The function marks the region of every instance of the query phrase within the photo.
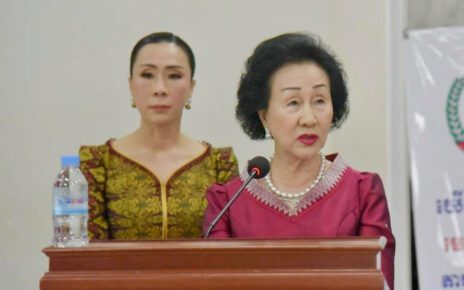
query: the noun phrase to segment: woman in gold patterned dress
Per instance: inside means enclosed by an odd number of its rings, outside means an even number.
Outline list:
[[[132,106],[140,112],[141,121],[138,129],[122,138],[108,140],[105,144],[97,146],[82,146],[80,150],[81,168],[89,183],[89,235],[91,239],[159,239],[201,237],[202,216],[207,204],[204,194],[211,184],[218,182],[222,183],[227,181],[238,173],[237,160],[231,147],[221,148],[214,148],[206,142],[199,142],[183,134],[180,129],[182,113],[184,108],[188,110],[191,106],[191,97],[195,83],[194,78],[195,62],[192,50],[182,39],[172,33],[162,32],[148,35],[137,42],[131,53],[129,85],[132,96]]]

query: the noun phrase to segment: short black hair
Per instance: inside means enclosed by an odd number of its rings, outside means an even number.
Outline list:
[[[325,71],[330,81],[330,89],[334,113],[332,121],[332,128],[339,128],[349,113],[348,91],[346,83],[346,75],[341,64],[327,46],[321,41],[319,37],[303,33],[286,33],[264,41],[257,46],[251,56],[247,59],[244,73],[242,73],[237,93],[238,99],[238,103],[236,109],[236,116],[240,123],[245,133],[252,139],[264,139],[265,135],[265,131],[257,112],[262,109],[267,109],[269,103],[271,84],[271,80],[275,72],[285,65],[295,63],[313,62]]]
[[[156,32],[145,36],[136,43],[132,50],[130,58],[130,76],[132,76],[132,72],[135,61],[138,54],[141,48],[148,44],[157,43],[174,43],[184,51],[187,55],[191,71],[191,77],[193,78],[195,70],[195,59],[194,54],[192,50],[188,44],[182,39],[178,36],[170,32]]]

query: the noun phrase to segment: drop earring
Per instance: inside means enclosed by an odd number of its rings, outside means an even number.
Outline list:
[[[185,104],[185,108],[186,110],[190,110],[191,108],[191,98],[189,98]]]
[[[272,139],[272,136],[268,128],[266,127],[264,127],[265,133],[265,139]]]
[[[131,106],[132,108],[136,108],[136,105],[134,100],[132,97],[131,102]]]

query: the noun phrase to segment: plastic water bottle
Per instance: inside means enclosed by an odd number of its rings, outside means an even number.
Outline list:
[[[79,168],[80,161],[78,156],[61,156],[61,162],[62,168],[55,181],[53,187],[53,223],[54,229],[53,242],[53,246],[58,247],[79,247],[88,245],[87,223],[88,219],[88,183]]]

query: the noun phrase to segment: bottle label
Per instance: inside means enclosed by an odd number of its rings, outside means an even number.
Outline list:
[[[54,207],[53,211],[54,215],[71,215],[88,214],[88,200],[85,196],[79,195],[81,196],[74,196],[70,194],[63,194],[63,189],[59,190],[55,189],[54,200]],[[58,193],[60,190],[61,194]]]

